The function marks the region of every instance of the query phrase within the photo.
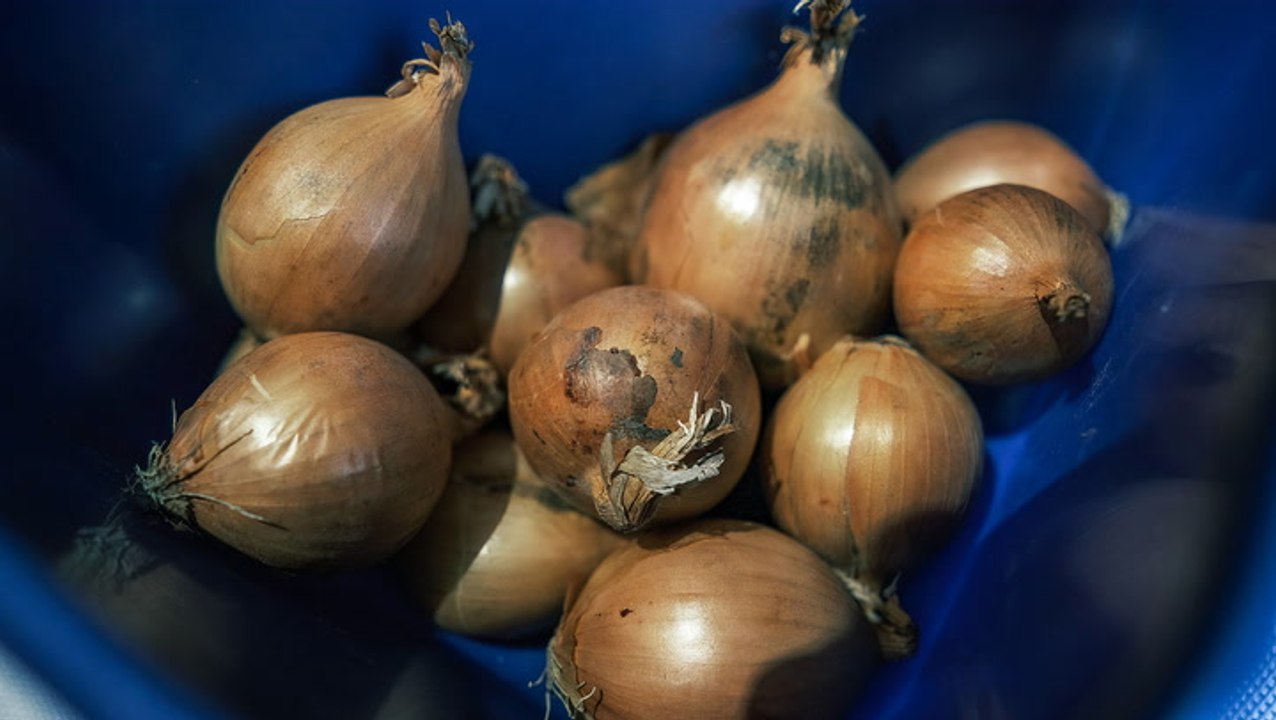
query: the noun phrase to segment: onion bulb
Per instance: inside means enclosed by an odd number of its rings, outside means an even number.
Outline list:
[[[397,564],[406,586],[440,627],[458,633],[492,639],[513,638],[550,627],[561,612],[568,589],[580,586],[603,558],[622,544],[622,538],[601,524],[571,508],[530,470],[507,431],[490,431],[457,445],[450,479],[440,501],[421,532],[400,553]]]
[[[344,333],[318,332],[283,336],[262,345],[228,367],[176,422],[170,443],[153,449],[149,467],[138,472],[139,487],[176,523],[197,527],[264,564],[289,568],[367,565],[383,560],[403,545],[422,526],[442,491],[451,457],[446,411],[433,387],[410,361],[381,343]]]
[[[411,325],[444,290],[462,261],[469,219],[469,201],[456,124],[470,76],[469,41],[460,22],[441,27],[431,20],[442,50],[425,45],[427,58],[404,64],[403,79],[384,96],[335,99],[296,112],[269,131],[241,165],[223,201],[216,231],[217,268],[224,288],[237,314],[263,339],[290,332],[337,330],[384,338]]]
[[[956,129],[943,136],[905,163],[895,175],[895,192],[903,217],[910,225],[921,215],[942,201],[966,191],[998,184],[1019,184],[1045,191],[1066,202],[1079,212],[1096,233],[1118,236],[1128,216],[1128,202],[1123,196],[1108,189],[1087,163],[1059,138],[1046,129],[1027,123],[1011,121],[983,121]]]
[[[575,504],[620,531],[634,531],[655,518],[664,521],[692,517],[712,507],[730,492],[748,465],[760,424],[760,391],[746,352],[733,330],[699,302],[678,292],[626,285],[596,293],[564,309],[520,355],[509,377],[509,411],[514,434],[532,469]]]
[[[943,202],[917,220],[901,252],[895,277],[894,304],[900,329],[929,359],[959,378],[978,383],[999,384],[1041,379],[1072,365],[1090,349],[1106,326],[1112,300],[1113,280],[1110,258],[1097,235],[1071,206],[1048,193],[1023,186],[999,185],[970,191]]]
[[[782,396],[769,420],[761,450],[769,503],[776,525],[822,555],[838,570],[875,626],[885,655],[894,658],[912,653],[917,631],[892,590],[897,575],[944,541],[964,511],[980,473],[983,448],[980,418],[962,387],[898,338],[887,337],[870,341],[842,340],[827,352]]]
[[[594,720],[664,718],[728,719],[761,718],[842,718],[872,664],[872,648],[863,623],[844,587],[821,559],[800,544],[768,527],[742,521],[711,520],[644,535],[639,542],[606,558],[570,604],[547,650],[550,685],[574,716]]]
[[[537,209],[530,201],[525,184],[508,161],[490,154],[480,159],[473,174],[475,227],[461,269],[448,289],[418,324],[422,339],[433,348],[450,353],[481,353],[505,376],[517,356],[529,339],[543,328],[558,311],[586,295],[621,283],[621,277],[592,255],[586,227],[570,217]]]
[[[892,270],[901,239],[901,224],[885,166],[871,144],[842,111],[838,98],[844,60],[859,17],[846,9],[849,0],[803,0],[811,9],[811,33],[787,28],[781,38],[792,43],[779,78],[762,92],[701,120],[678,137],[662,161],[639,236],[636,263],[640,282],[690,293],[732,323],[747,344],[763,386],[777,389],[791,382],[797,373],[844,334],[878,332],[888,316]]]

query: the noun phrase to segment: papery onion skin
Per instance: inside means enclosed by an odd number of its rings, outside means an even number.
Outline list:
[[[848,577],[870,616],[887,600],[881,593],[900,573],[943,545],[958,523],[972,495],[982,469],[983,437],[979,414],[961,386],[897,337],[874,340],[843,339],[827,352],[781,397],[768,421],[761,448],[768,503],[777,526],[813,549]],[[905,616],[900,627],[885,627],[884,632],[896,635],[882,639],[889,657],[900,646],[904,655],[911,651],[915,630]]]
[[[944,135],[906,162],[896,173],[894,184],[896,196],[905,221],[909,224],[944,200],[970,190],[1000,184],[1019,184],[1043,190],[1065,201],[1084,216],[1091,229],[1100,234],[1109,231],[1111,194],[1089,165],[1056,135],[1041,127],[1017,121],[991,120],[963,126]]]
[[[846,333],[868,334],[880,330],[888,316],[892,270],[901,239],[901,223],[885,165],[864,135],[843,113],[838,98],[842,69],[857,17],[850,12],[837,30],[827,16],[811,37],[789,28],[784,37],[795,41],[778,79],[762,92],[705,118],[679,135],[662,160],[640,232],[635,267],[640,282],[690,293],[731,322],[748,346],[763,387],[778,389],[790,383],[801,369]],[[812,13],[836,13],[845,2],[815,2]]]
[[[490,431],[458,444],[447,488],[423,530],[399,553],[396,564],[407,588],[440,628],[487,639],[511,639],[551,627],[561,612],[568,588],[578,588],[603,558],[625,542],[621,536],[569,506],[528,468],[508,431]]]
[[[461,263],[469,224],[469,195],[456,127],[470,72],[464,27],[456,23],[438,30],[444,52],[433,51],[432,60],[405,64],[405,77],[387,97],[355,97],[327,101],[299,111],[272,128],[244,161],[226,193],[217,224],[216,249],[218,273],[230,302],[243,321],[260,337],[315,330],[340,330],[384,339],[412,324],[444,290]]]
[[[625,285],[600,292],[575,303],[556,316],[519,357],[509,377],[509,408],[514,435],[533,469],[577,507],[594,514],[618,530],[629,532],[650,521],[663,522],[699,515],[725,497],[744,473],[755,445],[761,419],[760,392],[746,350],[729,326],[692,297],[671,291]],[[725,402],[733,430],[713,441],[711,446],[686,458],[686,466],[697,465],[720,449],[722,465],[708,478],[679,487],[675,493],[652,498],[643,493],[616,498],[623,475],[604,472],[604,449],[610,444],[617,464],[640,448],[651,451],[679,432],[679,423],[688,423],[689,411],[697,410],[699,419],[722,421]]]
[[[901,252],[895,278],[895,312],[901,331],[927,358],[960,379],[983,384],[1001,384],[1039,380],[1073,365],[1095,344],[1105,328],[1111,308],[1114,283],[1109,255],[1098,236],[1070,205],[1041,190],[1015,185],[999,185],[970,191],[945,201],[917,220]]]
[[[815,554],[775,530],[744,521],[709,520],[643,535],[634,545],[607,557],[569,606],[548,649],[549,676],[556,693],[582,717],[594,720],[665,718],[729,719],[742,718],[843,718],[873,661],[867,629],[840,581]]]
[[[425,521],[443,489],[452,453],[443,403],[422,373],[403,356],[375,341],[343,333],[319,332],[283,336],[264,344],[227,368],[177,421],[170,443],[154,452],[150,467],[138,473],[141,489],[175,520],[201,529],[242,552],[272,566],[291,568],[363,566],[382,561],[407,542]]]

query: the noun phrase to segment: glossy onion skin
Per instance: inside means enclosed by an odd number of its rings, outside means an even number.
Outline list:
[[[972,402],[960,385],[900,340],[856,341],[847,338],[835,345],[783,395],[768,421],[762,452],[769,507],[778,526],[854,577],[864,577],[879,588],[922,557],[944,543],[966,507],[981,471],[983,443],[980,419]]]
[[[846,333],[867,334],[879,331],[889,311],[891,273],[901,239],[901,225],[887,170],[870,143],[841,110],[837,95],[844,48],[830,53],[822,65],[811,63],[809,51],[795,53],[777,81],[760,93],[698,122],[679,136],[663,158],[638,240],[639,257],[634,263],[640,282],[690,293],[730,321],[745,340],[764,388],[781,388],[797,375],[788,358],[803,335],[808,335],[812,359]]]
[[[698,393],[701,412],[729,402],[736,430],[719,440],[726,460],[715,477],[661,498],[654,521],[669,521],[699,515],[728,495],[746,469],[761,426],[761,402],[757,380],[743,345],[729,326],[695,299],[680,293],[641,286],[622,286],[593,294],[564,309],[521,353],[509,377],[509,405],[512,429],[532,469],[580,509],[597,515],[596,499],[606,485],[601,475],[600,452],[605,434],[613,432],[617,459],[637,444],[649,449],[687,418],[694,394]]]
[[[814,553],[775,530],[744,521],[709,520],[643,536],[637,543],[608,557],[597,570],[566,611],[549,648],[551,678],[569,703],[579,703],[588,718],[599,720],[793,718],[842,718],[873,661],[866,627],[842,583]]]
[[[578,588],[604,557],[623,543],[621,536],[569,506],[530,470],[508,432],[490,431],[458,445],[450,479],[440,501],[421,532],[401,551],[396,564],[406,585],[442,629],[488,639],[509,639],[552,627],[561,612],[568,588]]]
[[[384,339],[409,326],[440,296],[460,265],[469,228],[470,201],[456,125],[469,74],[468,61],[444,56],[441,75],[422,74],[416,86],[402,96],[341,98],[308,107],[283,120],[264,136],[240,167],[225,196],[217,223],[216,250],[218,272],[231,304],[248,326],[261,337],[314,330],[340,330]]]
[[[319,332],[284,336],[264,344],[229,366],[179,419],[163,462],[163,484],[149,488],[166,509],[237,549],[269,565],[291,568],[368,565],[389,557],[421,527],[441,494],[451,460],[450,437],[446,434],[442,401],[422,373],[405,358],[380,343],[344,333]]]
[[[896,173],[894,187],[900,210],[909,225],[940,202],[966,191],[998,184],[1017,184],[1037,188],[1062,199],[1083,215],[1091,228],[1101,234],[1109,230],[1110,204],[1105,185],[1084,160],[1058,137],[1043,128],[1023,122],[994,120],[970,124],[947,133],[909,160]]]
[[[1043,379],[1075,363],[1096,343],[1106,324],[1112,304],[1113,279],[1110,259],[1099,237],[1069,205],[1043,191],[1016,185],[1000,185],[971,191],[945,201],[917,221],[901,252],[895,278],[895,312],[901,331],[927,358],[958,378],[978,383],[1002,384]],[[1083,314],[1061,318],[1058,306],[1066,298],[1083,305]]]

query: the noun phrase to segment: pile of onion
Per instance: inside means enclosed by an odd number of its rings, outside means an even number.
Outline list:
[[[697,516],[724,498],[746,470],[761,422],[760,391],[747,353],[732,328],[695,299],[677,292],[628,285],[593,294],[562,311],[520,355],[509,377],[509,410],[513,432],[531,467],[570,501],[620,531],[633,531],[655,519],[666,521]]]
[[[341,98],[308,107],[283,120],[264,136],[240,167],[225,196],[217,223],[216,246],[218,272],[229,300],[246,325],[261,338],[313,330],[337,330],[386,338],[412,324],[441,294],[458,269],[465,246],[470,212],[465,173],[457,135],[458,114],[469,82],[471,43],[459,21],[443,27],[431,20],[442,49],[425,45],[427,57],[404,64],[401,79],[384,97]]]
[[[901,223],[885,166],[871,144],[843,112],[837,100],[847,51],[859,19],[846,0],[804,0],[811,13],[810,33],[787,27],[781,38],[792,44],[778,79],[762,92],[705,118],[680,134],[661,161],[639,236],[635,266],[638,281],[691,294],[732,323],[747,344],[764,387],[782,388],[845,333],[866,334],[880,330],[889,312],[891,276],[901,237]]]
[[[763,464],[769,504],[777,525],[819,553],[839,571],[871,622],[875,623],[884,655],[894,659],[911,653],[916,643],[916,627],[901,608],[893,587],[900,572],[943,544],[963,513],[981,471],[983,447],[981,424],[973,404],[961,386],[896,337],[862,341],[845,338],[828,351],[782,397],[770,417],[762,445]]]
[[[450,480],[429,522],[398,556],[397,565],[406,587],[440,627],[463,634],[494,639],[511,638],[552,627],[560,612],[569,588],[579,587],[603,558],[622,544],[622,537],[569,506],[531,471],[507,431],[491,431],[467,440],[456,447]]]
[[[423,374],[405,357],[378,342],[345,333],[318,332],[282,336],[258,347],[230,365],[177,421],[170,442],[153,450],[149,466],[138,473],[139,486],[173,521],[198,528],[266,564],[286,568],[352,566],[378,563],[400,548],[422,526],[441,494],[450,462],[452,441],[445,406]]]

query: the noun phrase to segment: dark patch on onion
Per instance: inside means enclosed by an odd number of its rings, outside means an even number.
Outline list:
[[[683,352],[681,348],[675,348],[670,358],[670,362],[676,367],[680,369],[683,367]]]
[[[830,265],[836,261],[841,251],[841,229],[836,219],[831,218],[812,226],[807,237],[795,239],[794,244],[794,250],[805,252],[808,268],[816,269]]]

